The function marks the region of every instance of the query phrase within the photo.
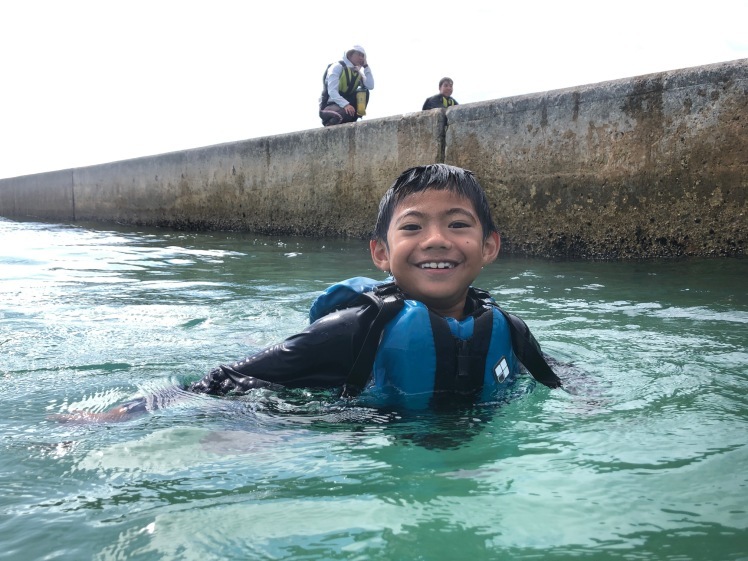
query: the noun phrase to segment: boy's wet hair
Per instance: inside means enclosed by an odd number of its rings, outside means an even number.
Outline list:
[[[471,201],[477,214],[482,227],[484,242],[492,232],[499,232],[491,216],[489,203],[485,192],[471,171],[445,164],[431,164],[410,168],[403,172],[389,188],[380,201],[377,220],[373,234],[373,239],[383,241],[387,246],[387,232],[395,209],[400,202],[408,196],[429,189],[450,191]]]

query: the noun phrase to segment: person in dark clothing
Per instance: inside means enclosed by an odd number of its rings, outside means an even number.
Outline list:
[[[453,89],[453,79],[444,76],[439,83],[439,89],[440,93],[428,98],[424,103],[422,110],[428,110],[438,108],[445,108],[458,105],[458,102],[452,97]]]

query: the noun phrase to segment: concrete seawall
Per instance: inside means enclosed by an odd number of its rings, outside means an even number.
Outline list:
[[[540,94],[474,104],[448,113],[445,160],[449,163],[473,169],[489,192],[512,252],[554,256],[611,257],[638,257],[695,255],[744,255],[746,247],[746,192],[748,188],[748,59],[734,62],[663,73]]]
[[[190,229],[229,229],[271,234],[366,237],[371,230],[382,193],[402,170],[414,165],[441,161],[473,169],[488,193],[503,237],[503,252],[551,257],[626,258],[746,255],[746,191],[748,187],[748,63],[747,59],[566,89],[311,130],[99,165],[0,180],[0,215],[8,217],[111,222]]]

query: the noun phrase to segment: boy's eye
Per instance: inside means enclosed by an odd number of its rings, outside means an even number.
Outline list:
[[[467,228],[471,226],[471,225],[466,222],[460,221],[455,221],[450,224],[451,229],[452,228]]]
[[[401,226],[402,231],[403,230],[414,231],[420,229],[420,226],[417,224],[405,224]]]

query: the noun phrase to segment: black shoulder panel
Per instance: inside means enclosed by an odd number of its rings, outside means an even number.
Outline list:
[[[523,320],[497,307],[507,320],[510,327],[512,344],[515,353],[522,363],[536,380],[545,385],[551,388],[559,388],[562,384],[560,379],[553,371],[546,361],[542,354],[540,346]]]

